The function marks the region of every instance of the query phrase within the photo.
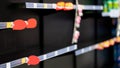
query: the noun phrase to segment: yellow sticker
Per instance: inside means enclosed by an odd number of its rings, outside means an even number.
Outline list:
[[[44,8],[47,8],[47,4],[44,4]]]
[[[12,28],[12,22],[7,22],[6,27],[8,28]]]
[[[21,61],[22,64],[26,63],[26,58],[22,58]]]

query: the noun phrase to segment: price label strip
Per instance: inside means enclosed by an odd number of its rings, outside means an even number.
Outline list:
[[[12,68],[20,65],[23,64],[22,61],[23,58],[20,58],[22,59],[18,59],[10,62],[5,63],[0,65],[0,68]],[[28,57],[23,57],[26,58]]]
[[[35,28],[37,25],[37,20],[35,18],[31,18],[26,21],[22,20],[23,19],[18,19],[12,22],[0,22],[0,29],[6,29],[10,28],[14,30],[24,30],[26,28],[30,28],[28,29],[33,28]]]
[[[57,5],[54,3],[38,3],[27,2],[25,3],[26,7],[26,8],[33,9],[56,9]],[[84,9],[82,10],[103,10],[103,6],[99,5],[98,6],[94,5],[77,5],[80,6]],[[74,5],[73,9],[76,9],[77,7],[78,6]]]
[[[51,58],[61,55],[66,53],[71,52],[77,49],[77,45],[74,45],[66,47],[65,48],[54,51],[43,55],[37,57],[40,59],[40,61],[44,61]],[[9,62],[2,64],[0,64],[0,68],[11,68],[24,64],[28,62],[29,58],[27,57],[23,57],[25,58],[22,58]],[[33,60],[34,60],[34,59],[33,58]]]
[[[114,45],[116,43],[114,42],[119,43],[120,43],[120,36],[118,37],[117,37],[104,41],[90,46],[80,49],[76,51],[75,50],[75,55],[78,56],[80,55],[88,52],[96,49],[99,50],[104,50],[102,49],[107,48]]]
[[[74,46],[70,46],[59,50],[48,53],[44,55],[39,56],[40,60],[42,61],[55,57],[69,52],[73,51],[77,49],[77,45],[72,45]]]
[[[101,50],[103,50],[105,48],[107,48],[114,45],[115,42],[120,43],[120,36],[118,37],[117,37],[104,41],[90,46],[77,50],[77,45],[74,45],[63,48],[49,53],[42,55],[38,56],[37,58],[41,60],[38,61],[44,61],[48,59],[53,58],[57,56],[62,55],[69,52],[75,51],[75,55],[78,56],[80,55],[88,52],[96,49]],[[9,62],[2,64],[0,64],[0,68],[10,68],[18,66],[26,63],[30,62],[31,58],[29,57],[26,57],[22,58]],[[32,60],[32,61],[36,59],[36,57],[33,59]],[[102,46],[104,48],[101,49]]]
[[[93,45],[91,45],[91,46],[80,49],[76,51],[75,52],[76,57],[77,56],[88,52],[96,49],[97,44]]]

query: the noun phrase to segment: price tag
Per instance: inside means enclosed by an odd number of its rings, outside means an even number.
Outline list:
[[[118,18],[119,16],[119,10],[117,9],[112,9],[110,12],[110,17],[113,18]]]

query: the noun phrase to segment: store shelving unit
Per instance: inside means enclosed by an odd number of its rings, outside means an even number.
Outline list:
[[[79,48],[78,45],[79,47],[79,45],[75,43],[71,43],[74,45],[68,45],[64,47],[57,49],[53,51],[49,51],[51,52],[45,54],[44,51],[44,49],[42,49],[43,53],[42,54],[38,54],[40,55],[35,57],[35,58],[39,58],[41,62],[42,61],[45,61],[49,59],[50,61],[50,59],[54,59],[54,57],[57,57],[71,53],[71,54],[75,54],[76,57],[80,55],[84,55],[82,54],[87,53],[96,49],[100,49],[107,48],[110,46],[111,46],[111,44],[109,44],[110,40],[112,44],[113,45],[116,41],[118,43],[120,42],[119,40],[120,38],[119,37],[115,37],[111,39],[106,41],[104,39],[104,41],[99,43],[98,41],[98,43],[93,45],[89,45],[86,47]],[[48,10],[55,9],[56,9],[57,5],[56,3],[39,3],[29,2],[25,2],[25,4],[23,4],[27,7],[25,8],[24,9],[28,12],[32,10],[41,10],[50,9]],[[28,62],[30,61],[30,54],[28,55],[27,55],[22,58],[5,63],[1,64],[0,63],[0,68],[10,68],[14,67],[27,63],[29,66]],[[82,5],[78,4],[80,5],[75,5],[74,3],[73,8],[74,9],[70,10],[71,13],[71,11],[75,9],[75,10],[79,8],[76,7],[81,7],[82,10],[88,10],[86,11],[92,10],[99,11],[103,10],[103,6],[101,5]],[[104,13],[100,15],[103,16],[101,15],[106,16],[115,17],[117,17],[115,16],[119,14],[115,14],[114,16],[110,14],[113,14],[113,12],[109,13],[107,13],[104,15]],[[74,30],[73,32],[73,38],[74,36]],[[39,45],[38,42],[37,43],[36,41],[37,45]],[[39,46],[45,46],[43,45],[45,44],[41,45]],[[70,11],[65,11],[65,12],[69,12]],[[103,46],[102,47],[102,48],[99,47]],[[78,29],[80,28],[75,28]],[[44,38],[43,41],[44,43]],[[29,57],[25,57],[28,56],[29,56]],[[20,9],[22,9],[21,7]],[[29,10],[30,8],[31,10]],[[36,33],[38,33],[37,31]],[[79,40],[78,38],[77,40]],[[76,65],[75,67],[77,67]],[[79,41],[78,42],[79,44]]]

